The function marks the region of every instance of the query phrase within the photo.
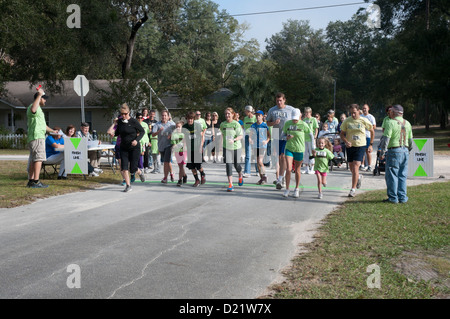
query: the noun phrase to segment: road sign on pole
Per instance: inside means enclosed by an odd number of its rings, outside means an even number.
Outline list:
[[[81,97],[81,122],[85,122],[84,100],[84,98],[87,94],[89,91],[89,82],[85,76],[83,75],[77,75],[77,76],[74,80],[74,89],[77,94]]]

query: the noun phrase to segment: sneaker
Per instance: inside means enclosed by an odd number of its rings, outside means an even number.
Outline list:
[[[233,192],[234,190],[234,188],[232,184],[229,184],[228,189],[227,187],[227,192]]]
[[[31,181],[28,181],[27,186],[29,188],[35,183]]]
[[[67,180],[67,177],[65,176],[58,176],[57,179],[60,180]]]
[[[361,184],[363,177],[363,175],[359,175],[358,181],[356,187],[358,190],[361,186]]]
[[[131,185],[126,185],[125,190],[124,188],[123,192],[128,192],[132,191]]]
[[[289,189],[286,189],[283,194],[283,197],[287,198],[289,195],[289,191],[290,193]]]
[[[245,173],[241,176],[243,176],[243,178],[247,178],[251,176],[249,175],[251,174]]]
[[[239,177],[238,181],[238,185],[241,186],[243,186],[244,182],[243,181],[243,176],[242,176],[240,177]]]
[[[319,193],[318,198],[318,199],[322,199],[323,198],[323,194],[321,193]]]
[[[274,180],[273,183],[275,185],[277,185],[278,181],[276,180]]]
[[[298,188],[294,190],[293,197],[295,198],[299,198],[300,193],[299,195],[299,189]]]
[[[301,174],[306,174],[308,171],[306,169],[302,169],[304,170],[301,170]]]
[[[157,174],[157,170],[155,169],[150,172],[152,174]]]
[[[179,179],[177,185],[179,187],[181,187],[183,184],[183,180],[181,179]]]
[[[314,170],[312,169],[310,170],[308,170],[307,174],[311,175],[315,174]]]
[[[187,182],[187,175],[185,175],[182,179],[183,184],[186,184]]]
[[[174,182],[174,178],[173,174],[170,174],[171,183],[172,182]]]
[[[97,174],[97,173],[93,171],[94,172],[89,173],[89,176],[96,177],[100,176]]]
[[[204,175],[202,176],[201,177],[201,184],[205,184],[206,183],[206,179]]]
[[[145,168],[144,171],[145,175],[146,174],[150,173],[150,169],[149,168]]]
[[[103,172],[103,170],[99,168],[94,168],[94,172],[98,174],[104,173]]]
[[[163,179],[162,178],[161,183],[166,184],[167,184],[167,179]]]
[[[145,177],[144,173],[141,172],[141,174],[139,176],[142,183],[146,182],[145,181]]]
[[[29,187],[32,188],[47,188],[50,186],[42,183],[43,182],[37,181],[39,182],[34,183]]]
[[[265,176],[263,176],[261,180],[262,181],[261,185],[263,185],[267,183],[267,177]]]
[[[284,187],[283,186],[281,182],[277,182],[276,185],[276,189],[280,190]]]
[[[327,184],[325,183],[321,184],[324,186],[322,187],[327,187]]]
[[[135,182],[135,174],[131,174],[130,182],[133,183]]]
[[[357,192],[353,189],[352,188],[348,195],[348,197],[354,197],[356,193]]]
[[[262,178],[255,184],[260,185],[262,184]]]
[[[195,180],[194,185],[193,183],[193,187],[198,187],[200,185],[200,181],[199,180]]]
[[[368,166],[366,171],[368,172],[372,172],[373,171],[371,167],[372,166]]]

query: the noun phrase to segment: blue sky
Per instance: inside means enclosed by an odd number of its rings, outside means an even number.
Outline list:
[[[258,40],[262,51],[266,46],[265,39],[282,30],[283,25],[288,19],[297,20],[309,20],[313,30],[325,29],[329,22],[338,20],[345,21],[349,20],[356,11],[360,8],[367,8],[369,4],[359,4],[347,6],[287,12],[235,17],[241,23],[246,22],[250,27],[245,35],[247,40],[254,38]],[[225,9],[230,15],[249,13],[273,11],[296,9],[343,4],[363,2],[363,0],[211,0],[219,5],[220,10]]]

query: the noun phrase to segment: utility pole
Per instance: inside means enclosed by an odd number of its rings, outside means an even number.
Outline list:
[[[333,79],[334,83],[334,105],[333,103],[334,107],[334,111],[336,111],[336,79]]]

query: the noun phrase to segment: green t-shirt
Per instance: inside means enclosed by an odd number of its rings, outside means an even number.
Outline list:
[[[239,140],[232,143],[229,142],[229,139],[234,139],[238,137],[239,136],[243,135],[243,131],[241,125],[236,121],[234,120],[230,122],[225,121],[220,124],[220,131],[222,132],[223,138],[223,147],[228,150],[236,150],[241,148],[242,146],[241,141]]]
[[[45,139],[47,127],[45,119],[45,115],[40,106],[37,109],[36,113],[32,114],[31,109],[32,105],[30,105],[27,110],[27,128],[28,126],[27,141],[28,143],[34,140],[41,139]]]
[[[309,126],[302,121],[303,120],[298,120],[298,122],[294,124],[293,120],[288,120],[284,125],[283,129],[283,133],[287,135],[291,135],[294,137],[287,140],[286,145],[286,149],[292,152],[299,153],[304,152],[305,148],[305,136],[311,134],[312,132]]]
[[[329,149],[325,148],[323,149],[317,148],[315,149],[316,153],[314,166],[314,170],[322,173],[330,171],[329,170],[329,164],[328,166],[329,160],[330,160],[334,158],[333,154]]]
[[[303,122],[309,126],[314,137],[317,127],[318,129],[318,125],[317,120],[315,117],[307,118],[305,117],[303,120]],[[311,138],[309,134],[308,133],[305,137],[305,141],[307,142],[311,142]]]
[[[251,117],[249,117],[245,116],[243,121],[244,123],[244,129],[247,134],[248,134],[248,130],[251,126],[252,124],[256,122],[256,116],[254,115]]]
[[[352,145],[352,147],[359,147],[366,146],[366,133],[365,135],[366,130],[371,130],[373,127],[371,123],[365,118],[361,117],[357,119],[353,119],[353,116],[345,119],[341,126],[341,131],[345,132],[346,138]]]
[[[175,152],[183,152],[183,147],[184,133],[182,132],[178,132],[174,131],[171,136],[171,144],[174,145],[173,150]]]
[[[404,120],[405,122],[405,142],[404,146],[408,147],[409,145],[408,139],[412,139],[412,129],[411,125],[408,121],[403,119],[403,117],[397,117],[394,119],[386,120],[383,135],[390,138],[388,148],[402,146],[400,145],[401,133],[401,129]]]
[[[141,145],[145,145],[149,143],[149,139],[148,135],[150,132],[149,125],[145,122],[141,122],[141,126],[142,126],[145,132],[144,136],[141,138],[140,143]]]
[[[205,120],[202,118],[201,118],[197,120],[194,120],[194,123],[200,123],[202,127],[202,131],[203,130],[207,129],[207,125]]]

